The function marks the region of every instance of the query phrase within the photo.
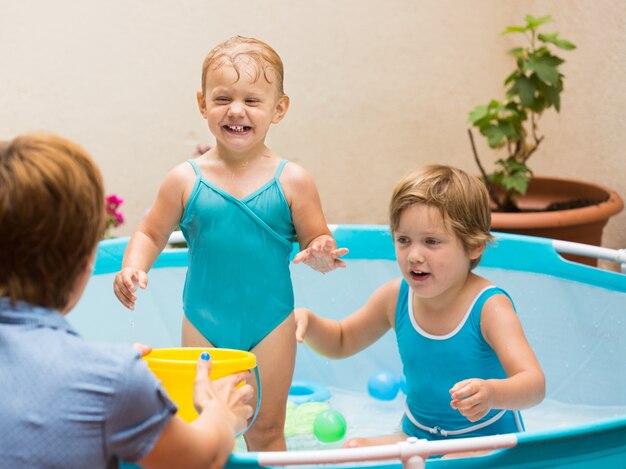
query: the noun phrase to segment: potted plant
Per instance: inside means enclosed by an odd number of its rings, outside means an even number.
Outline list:
[[[528,164],[529,159],[537,152],[544,138],[539,132],[538,123],[543,112],[551,108],[559,112],[564,77],[559,68],[565,61],[552,50],[571,51],[577,46],[559,36],[559,32],[539,33],[539,28],[553,20],[550,16],[536,17],[527,15],[523,26],[508,26],[502,34],[520,34],[526,37],[526,44],[508,51],[515,60],[515,70],[505,79],[506,93],[503,101],[491,100],[488,104],[476,106],[469,114],[469,121],[487,140],[488,145],[499,155],[491,172],[486,171],[478,155],[471,127],[468,131],[475,160],[489,191],[493,206],[492,230],[534,235],[600,245],[602,230],[609,217],[622,210],[623,202],[615,192],[596,184],[535,176]]]

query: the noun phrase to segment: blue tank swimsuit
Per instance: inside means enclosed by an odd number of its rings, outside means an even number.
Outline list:
[[[492,410],[478,422],[471,422],[458,411],[450,407],[451,398],[449,392],[455,383],[469,378],[496,379],[506,378],[506,374],[495,353],[483,337],[480,327],[480,318],[484,303],[493,295],[503,294],[510,298],[506,292],[494,286],[488,287],[479,293],[458,326],[447,335],[435,336],[421,329],[414,317],[412,309],[412,293],[406,281],[402,280],[396,312],[395,325],[397,341],[407,383],[407,397],[401,430],[408,435],[430,440],[491,435],[524,431],[520,413],[516,411]]]
[[[205,179],[195,161],[189,160],[197,176],[180,224],[181,230],[188,244],[188,267],[183,294],[184,313],[192,325],[215,347],[250,350],[287,318],[294,308],[294,298],[289,266],[289,260],[295,234],[291,212],[279,181],[279,177],[287,161],[281,161],[272,179],[257,190],[242,199],[237,199]]]

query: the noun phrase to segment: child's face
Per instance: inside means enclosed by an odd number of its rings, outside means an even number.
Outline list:
[[[441,213],[437,208],[422,204],[415,204],[402,211],[399,220],[398,227],[394,234],[394,242],[397,260],[403,276],[411,287],[416,295],[425,298],[434,298],[445,293],[451,289],[458,288],[463,285],[469,274],[470,260],[480,255],[482,249],[476,249],[469,253],[465,249],[459,238],[450,230],[446,226]]]
[[[279,122],[284,116],[288,108],[289,100],[287,96],[280,94],[275,83],[269,83],[261,73],[257,80],[254,76],[255,68],[242,69],[238,78],[237,71],[232,67],[226,65],[207,72],[205,87],[205,95],[198,91],[198,102],[201,113],[207,119],[209,128],[217,140],[218,145],[223,145],[234,151],[244,151],[263,147],[266,135],[271,124]],[[257,67],[252,62],[247,67]],[[272,80],[271,68],[268,72]]]

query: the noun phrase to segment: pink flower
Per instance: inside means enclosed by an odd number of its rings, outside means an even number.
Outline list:
[[[124,201],[123,199],[114,194],[113,194],[106,197],[105,200],[107,208],[108,210],[109,208],[113,210],[120,206]]]
[[[110,230],[123,224],[125,220],[122,212],[117,210],[119,206],[123,204],[124,200],[116,195],[112,194],[105,198],[105,209],[106,213],[105,228],[103,236],[105,238],[111,237]]]
[[[106,202],[110,204],[121,205],[124,201],[123,199],[114,194],[113,194],[106,197]]]

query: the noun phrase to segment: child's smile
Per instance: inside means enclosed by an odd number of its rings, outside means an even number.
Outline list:
[[[409,273],[410,277],[414,280],[418,282],[422,282],[426,280],[430,277],[430,273],[419,270],[411,270]]]
[[[232,133],[236,135],[242,135],[247,133],[251,131],[252,127],[248,126],[236,125],[223,125],[222,128],[226,131],[230,133]]]

